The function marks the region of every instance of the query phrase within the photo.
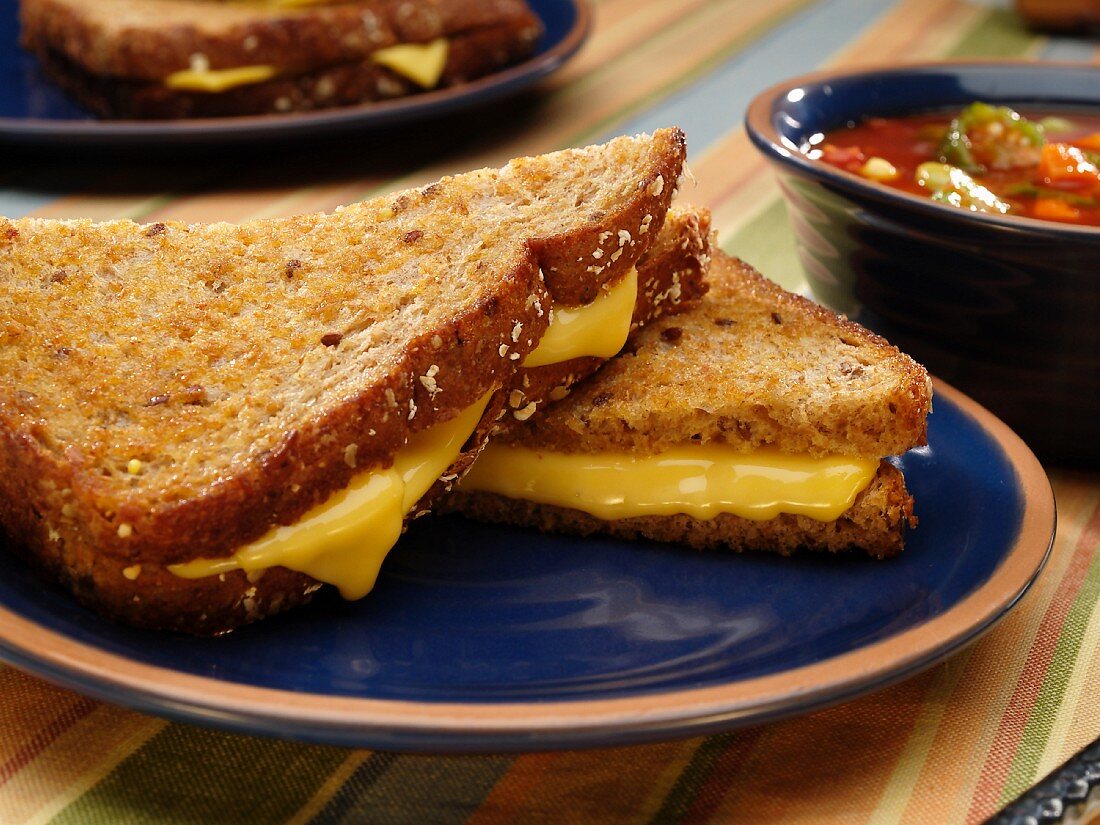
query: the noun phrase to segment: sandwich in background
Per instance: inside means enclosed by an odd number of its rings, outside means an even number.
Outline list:
[[[705,231],[693,221],[662,225],[686,153],[682,132],[668,128],[655,134],[513,161],[500,170],[480,170],[319,215],[206,225],[25,219],[1,221],[0,237],[0,526],[12,547],[102,613],[133,624],[207,634],[221,632],[306,601],[325,581],[353,599],[371,590],[380,565],[409,518],[419,514],[464,471],[491,431],[529,418],[556,388],[567,387],[622,347],[631,327],[700,295]],[[561,336],[555,329],[566,322],[593,334]],[[681,237],[650,248],[660,232],[678,232]]]
[[[295,112],[385,100],[466,83],[531,56],[543,26],[523,0],[350,0],[273,0],[269,2],[229,0],[20,0],[21,43],[35,54],[48,74],[84,106],[102,117],[167,119]]]
[[[769,281],[739,261],[716,252],[708,273],[709,292],[694,309],[647,326],[633,336],[622,354],[537,419],[491,443],[445,506],[478,519],[583,535],[598,533],[684,543],[699,548],[758,549],[789,553],[799,548],[833,551],[857,548],[882,558],[902,551],[906,528],[915,523],[912,500],[899,470],[884,458],[926,443],[926,417],[931,405],[931,385],[926,370],[878,336]]]

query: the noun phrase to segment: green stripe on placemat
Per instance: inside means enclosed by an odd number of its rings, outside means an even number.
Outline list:
[[[346,749],[240,736],[176,723],[163,730],[113,770],[104,780],[73,802],[52,820],[53,825],[119,825],[154,822],[169,825],[199,823],[240,825],[283,822],[301,808],[347,756]]]
[[[1024,56],[1040,39],[1024,27],[1017,16],[1009,10],[996,9],[992,11],[944,56],[952,58],[1011,58]]]
[[[1100,554],[1096,554],[1093,559],[1083,584],[1072,605],[1059,637],[1048,669],[1044,676],[1041,689],[1027,722],[1016,754],[1001,794],[1001,803],[1006,804],[1017,797],[1038,779],[1038,765],[1047,744],[1053,724],[1065,694],[1082,642],[1084,633],[1100,599]]]
[[[398,756],[376,753],[362,764],[311,822],[326,825],[353,825],[377,820],[392,825],[419,825],[430,822],[434,825],[463,822],[480,806],[491,789],[512,765],[513,756]]]
[[[794,245],[792,231],[785,204],[781,198],[777,198],[765,209],[729,238],[720,238],[720,246],[726,251],[739,257],[787,289],[797,290],[804,283],[801,266]]]
[[[341,785],[321,811],[309,821],[316,822],[334,823],[344,820],[349,812],[356,807],[359,799],[384,775],[399,757],[396,753],[379,751],[371,753]]]
[[[670,825],[681,821],[683,814],[689,809],[729,742],[731,734],[710,736],[701,743],[680,775],[660,808],[650,821],[652,825]]]

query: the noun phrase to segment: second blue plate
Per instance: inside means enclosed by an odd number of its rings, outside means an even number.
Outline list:
[[[0,140],[37,146],[50,145],[115,146],[153,144],[158,146],[231,144],[268,139],[312,138],[343,132],[378,129],[429,118],[498,100],[522,90],[561,67],[582,45],[590,28],[590,14],[585,0],[528,0],[532,9],[543,22],[545,30],[533,56],[525,62],[465,85],[382,102],[293,114],[167,121],[97,120],[74,103],[41,72],[34,57],[20,47],[15,0],[0,0]]]

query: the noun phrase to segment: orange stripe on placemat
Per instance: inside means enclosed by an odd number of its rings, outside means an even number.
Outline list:
[[[904,750],[926,696],[936,681],[936,671],[929,671],[858,700],[803,717],[763,727],[759,741],[742,756],[742,770],[727,774],[727,782],[716,799],[707,800],[709,821],[716,823],[748,821],[761,825],[796,823],[863,823],[869,820]]]
[[[979,823],[990,811],[995,810],[1029,717],[1043,684],[1043,678],[1049,668],[1067,616],[1077,594],[1083,584],[1091,562],[1097,533],[1100,529],[1100,504],[1093,511],[1075,547],[1073,556],[1043,619],[1029,653],[1027,663],[1017,683],[1005,714],[1002,718],[994,741],[973,798],[967,818],[968,823]]]
[[[27,742],[0,766],[0,788],[4,785],[21,770],[29,764],[39,755],[56,739],[75,724],[95,710],[100,705],[97,701],[73,694],[73,702],[68,706],[49,723],[43,727]]]
[[[922,822],[933,814],[941,822],[962,822],[995,731],[989,728],[1000,718],[1011,694],[1011,681],[1022,671],[1026,650],[1014,657],[1016,639],[1032,639],[1025,611],[1016,611],[1005,619],[995,630],[976,643],[969,651],[948,661],[948,665],[959,663],[962,669],[940,715],[940,721],[926,759],[908,790],[908,799],[900,801],[897,808],[902,822]],[[1009,648],[1007,656],[1004,651],[1007,641]]]
[[[503,815],[521,810],[525,801],[535,795],[541,783],[554,774],[554,767],[557,762],[566,758],[569,754],[549,753],[536,753],[518,757],[506,774],[500,779],[475,813],[469,819],[465,825],[487,825],[499,821]]]
[[[619,2],[601,3],[593,15],[595,24],[587,44],[567,65],[548,82],[557,87],[566,86],[586,77],[593,71],[622,57],[687,15],[695,14],[701,9],[713,4],[713,0],[664,0],[659,3],[640,4],[635,0],[620,0]]]
[[[702,741],[695,739],[645,746],[573,752],[528,754],[518,757],[465,825],[488,825],[526,821],[553,822],[645,821],[657,811]],[[608,800],[614,800],[619,807],[608,809]]]
[[[4,697],[0,705],[0,764],[5,764],[24,749],[44,728],[53,724],[58,715],[65,713],[76,697],[69,691],[38,679],[16,669],[0,665],[0,696]]]

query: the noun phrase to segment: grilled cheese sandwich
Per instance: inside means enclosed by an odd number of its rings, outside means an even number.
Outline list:
[[[374,102],[464,84],[525,60],[533,54],[544,26],[524,0],[451,0],[442,4],[426,0],[381,4],[364,0],[288,0],[208,2],[201,0],[19,0],[21,44],[35,54],[46,71],[81,104],[103,117],[165,119],[282,113]]]
[[[336,586],[346,599],[360,599],[373,588],[384,559],[400,537],[406,517],[445,471],[457,460],[467,439],[472,435],[488,403],[487,394],[453,419],[417,434],[396,454],[392,467],[365,472],[355,477],[348,487],[311,509],[293,524],[274,528],[265,536],[225,557],[197,559],[168,567],[174,574],[186,578],[201,578],[239,569],[253,574],[279,565]],[[606,290],[587,306],[561,308],[551,312],[550,324],[538,346],[523,362],[526,367],[544,366],[589,356],[607,358],[618,352],[626,342],[636,304],[638,273],[633,267],[619,282]]]
[[[446,506],[476,518],[580,534],[605,533],[732,549],[766,549],[789,553],[801,547],[833,551],[856,547],[879,557],[901,551],[906,529],[917,522],[901,474],[884,458],[924,443],[932,387],[924,369],[873,334],[771,284],[742,263],[718,254],[709,271],[710,292],[696,308],[635,333],[624,353],[525,428],[489,445]]]
[[[686,154],[682,132],[665,131],[511,162],[505,168],[454,175],[429,186],[350,205],[329,214],[255,220],[242,225],[69,221],[29,218],[2,221],[0,305],[7,307],[0,351],[0,465],[0,526],[11,545],[97,610],[133,625],[216,634],[301,603],[327,581],[354,598],[370,589],[382,558],[409,519],[421,514],[463,473],[492,434],[508,429],[597,367],[630,329],[700,295],[704,238],[698,220],[665,217]],[[617,332],[575,340],[543,366],[524,366],[553,322],[591,311]],[[506,412],[517,394],[526,406]]]

